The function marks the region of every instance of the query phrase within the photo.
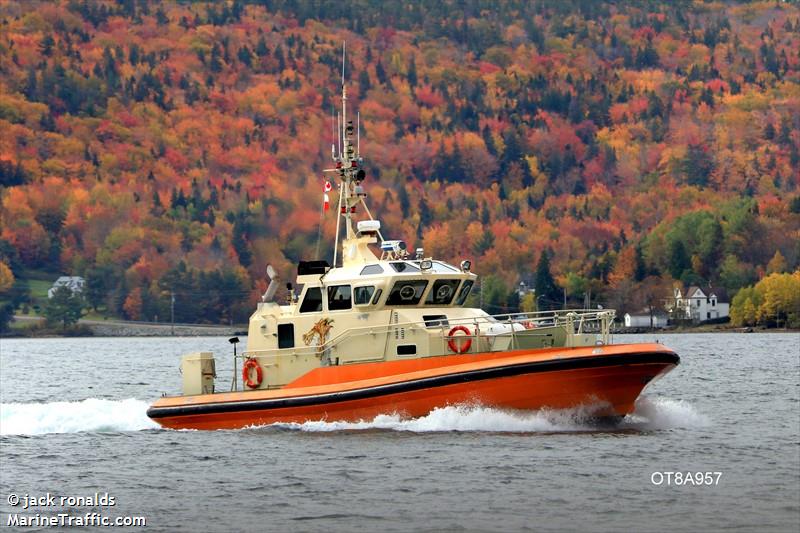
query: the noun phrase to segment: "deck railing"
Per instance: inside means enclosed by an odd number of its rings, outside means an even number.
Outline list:
[[[367,346],[371,353],[360,359],[349,357],[345,363],[384,360],[391,340],[400,341],[411,337],[419,339],[421,335],[430,340],[426,356],[436,356],[451,353],[448,349],[448,342],[453,338],[472,341],[469,352],[484,351],[502,351],[522,347],[518,337],[534,337],[538,335],[552,335],[553,328],[563,330],[567,347],[570,339],[577,336],[594,334],[598,344],[609,344],[611,337],[611,328],[615,315],[614,310],[559,310],[553,311],[506,314],[460,318],[445,318],[437,326],[435,318],[425,321],[403,322],[350,328],[316,346],[298,346],[291,348],[255,350],[246,351],[237,357],[246,358],[286,355],[290,356],[313,355],[328,357],[330,362],[344,354],[337,353],[346,346],[350,351],[355,345]],[[448,336],[456,326],[464,326],[470,331],[469,335],[464,334]],[[439,330],[435,342],[431,337],[433,332]],[[376,344],[379,340],[385,345],[381,349]],[[511,342],[497,342],[506,338]]]

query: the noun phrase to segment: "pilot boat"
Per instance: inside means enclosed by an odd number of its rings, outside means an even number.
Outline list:
[[[270,284],[249,321],[246,351],[233,356],[234,379],[229,391],[217,391],[215,358],[211,352],[186,353],[181,360],[183,395],[158,398],[146,414],[166,428],[230,429],[279,423],[369,420],[382,413],[419,418],[440,407],[467,404],[514,410],[589,408],[597,417],[621,417],[632,412],[637,398],[648,384],[672,370],[679,362],[678,354],[660,344],[612,344],[610,331],[615,315],[614,310],[567,310],[495,316],[466,305],[477,278],[468,259],[456,265],[426,255],[423,249],[409,251],[403,241],[383,239],[380,222],[373,218],[366,203],[363,182],[366,175],[352,121],[346,121],[347,95],[343,82],[338,146],[332,146],[333,168],[325,170],[338,184],[337,232],[332,265],[325,261],[299,261],[295,285],[285,303],[276,303],[277,275],[269,266]],[[340,223],[343,227],[340,266],[338,262]],[[364,220],[354,220],[363,207]],[[325,197],[333,187],[325,181]]]

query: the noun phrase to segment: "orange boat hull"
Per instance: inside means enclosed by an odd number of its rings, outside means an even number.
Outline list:
[[[675,353],[661,345],[649,344],[542,350],[441,357],[403,361],[320,368],[279,390],[262,390],[197,396],[162,398],[148,410],[148,415],[161,425],[169,428],[232,429],[265,424],[320,420],[337,421],[369,420],[380,414],[397,413],[405,417],[424,416],[436,408],[455,404],[478,404],[489,407],[529,410],[546,408],[562,409],[594,405],[596,416],[623,416],[633,410],[635,401],[647,384],[672,369],[680,360]]]

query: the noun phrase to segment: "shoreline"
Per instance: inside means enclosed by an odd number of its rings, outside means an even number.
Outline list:
[[[247,325],[174,324],[112,320],[89,320],[83,319],[65,332],[57,327],[51,328],[38,328],[44,322],[42,317],[14,316],[16,323],[33,322],[34,326],[13,328],[0,336],[3,339],[50,338],[92,337],[112,337],[116,338],[135,337],[161,337],[165,338],[176,337],[247,336]],[[685,327],[654,329],[646,328],[620,328],[612,332],[615,335],[652,334],[665,334],[736,333],[800,333],[800,329],[784,329],[753,327],[744,327],[736,328],[724,323],[724,325],[700,325],[696,327]]]
[[[33,325],[13,328],[2,334],[0,338],[59,338],[82,337],[168,337],[207,336],[223,336],[246,335],[247,325],[176,324],[126,321],[114,320],[90,320],[82,319],[75,325],[64,331],[57,326],[52,328],[42,327],[44,319],[40,317],[15,316],[14,320],[18,323],[33,323]]]

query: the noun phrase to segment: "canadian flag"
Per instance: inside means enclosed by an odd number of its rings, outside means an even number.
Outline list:
[[[324,211],[326,211],[327,212],[330,208],[330,204],[329,197],[328,193],[332,190],[332,186],[330,182],[326,180],[324,186]]]

